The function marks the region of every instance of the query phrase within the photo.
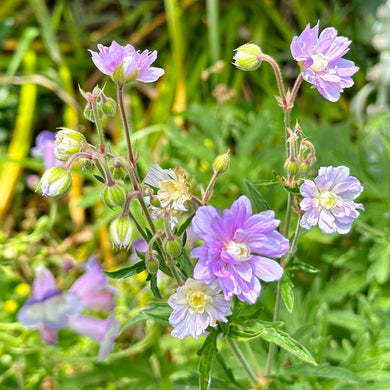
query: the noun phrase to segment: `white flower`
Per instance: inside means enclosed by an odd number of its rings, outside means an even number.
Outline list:
[[[171,207],[172,209],[180,211],[186,211],[187,209],[184,205],[185,202],[191,200],[192,196],[189,190],[189,185],[184,170],[180,168],[173,169],[162,169],[158,164],[154,164],[150,168],[145,178],[144,182],[150,186],[158,189],[157,196],[163,208]]]
[[[184,286],[178,288],[176,292],[168,300],[168,304],[174,309],[169,318],[169,322],[174,328],[171,333],[174,336],[182,339],[190,335],[197,339],[200,335],[204,333],[209,326],[216,327],[217,321],[226,322],[228,321],[226,317],[232,314],[230,302],[225,300],[217,280],[214,280],[211,284],[207,284],[202,281],[193,279],[187,279]]]

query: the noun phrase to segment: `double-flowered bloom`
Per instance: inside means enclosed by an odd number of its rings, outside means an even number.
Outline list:
[[[131,45],[121,46],[117,42],[113,41],[109,47],[99,44],[97,46],[99,51],[97,52],[89,50],[92,56],[92,60],[98,69],[103,73],[111,77],[115,81],[122,84],[128,82],[136,80],[147,83],[156,81],[164,74],[164,70],[162,68],[152,67],[151,64],[157,59],[157,51],[149,52],[147,49],[140,53]]]
[[[223,211],[222,215],[216,208],[209,206],[203,206],[198,209],[192,222],[194,231],[204,242],[201,246],[192,250],[191,256],[198,259],[194,272],[194,277],[206,283],[212,283],[216,278],[221,288],[227,301],[235,295],[241,300],[254,304],[259,296],[261,289],[259,279],[267,282],[279,280],[283,274],[283,268],[271,258],[278,258],[284,255],[289,249],[289,241],[276,230],[280,222],[274,218],[274,212],[270,210],[252,215],[252,209],[250,201],[246,196],[242,196],[233,203],[231,208]]]
[[[324,29],[319,36],[319,22],[311,29],[309,23],[300,35],[293,38],[291,45],[291,52],[295,60],[297,60],[301,66],[303,78],[314,86],[319,92],[324,97],[328,100],[334,102],[338,100],[343,89],[350,87],[354,84],[351,76],[359,70],[352,61],[341,58],[349,51],[350,40],[345,37],[337,36],[337,30],[331,27]]]
[[[54,277],[49,270],[43,267],[37,269],[36,277],[33,286],[33,297],[25,303],[18,313],[18,319],[22,324],[31,329],[38,329],[45,343],[54,344],[58,342],[58,329],[69,328],[78,333],[89,337],[99,343],[99,360],[103,359],[112,349],[119,332],[119,322],[111,315],[104,320],[96,317],[80,314],[84,309],[91,310],[111,310],[115,307],[114,296],[117,291],[108,285],[106,276],[101,270],[95,259],[91,258],[85,267],[86,271],[73,285],[68,291],[59,291]]]
[[[318,176],[313,180],[305,180],[300,189],[301,194],[304,198],[299,205],[304,212],[300,224],[306,229],[310,229],[317,224],[321,231],[326,234],[337,232],[341,234],[348,233],[355,218],[359,216],[358,209],[364,210],[363,204],[353,202],[361,193],[364,189],[357,178],[349,176],[350,172],[348,168],[344,166],[334,167],[321,167]]]
[[[172,307],[173,311],[169,318],[169,322],[174,328],[171,333],[174,336],[182,339],[190,335],[197,339],[200,335],[205,333],[206,329],[210,326],[217,327],[217,321],[227,322],[226,316],[232,314],[230,306],[230,302],[226,301],[224,297],[221,293],[221,288],[215,279],[210,285],[202,281],[189,278],[183,286],[178,288],[176,292],[168,300],[168,304]]]

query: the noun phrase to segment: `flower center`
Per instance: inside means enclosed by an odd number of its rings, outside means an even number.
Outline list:
[[[241,243],[233,241],[229,241],[226,245],[225,247],[225,251],[233,256],[235,260],[242,262],[247,261],[251,256],[251,252],[249,247],[245,243]]]
[[[313,63],[311,67],[310,68],[313,72],[318,73],[323,71],[327,68],[328,62],[327,58],[322,54],[315,54],[311,56],[311,58],[313,61]]]
[[[205,309],[205,306],[211,301],[212,297],[202,291],[197,290],[199,291],[189,291],[186,296],[189,307],[190,312],[193,313],[203,313]]]
[[[340,205],[340,201],[342,204],[342,199],[334,193],[329,191],[324,191],[324,192],[320,194],[317,198],[317,205],[325,209],[330,209]]]

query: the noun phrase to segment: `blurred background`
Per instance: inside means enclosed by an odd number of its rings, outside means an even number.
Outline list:
[[[283,310],[282,317],[289,332],[309,349],[318,363],[337,367],[319,373],[306,364],[292,364],[292,368],[275,365],[280,377],[269,388],[282,389],[356,389],[372,388],[388,390],[390,381],[390,178],[390,113],[389,109],[390,65],[390,1],[217,0],[73,1],[14,0],[0,3],[0,389],[196,389],[199,340],[173,340],[167,328],[153,321],[135,325],[122,333],[111,356],[100,365],[96,363],[97,346],[91,341],[63,330],[58,347],[44,345],[36,332],[28,330],[16,322],[16,312],[29,296],[36,264],[45,264],[56,275],[59,286],[67,289],[82,270],[83,263],[92,255],[96,255],[106,269],[113,270],[127,265],[129,252],[112,252],[106,226],[115,214],[101,206],[97,184],[89,173],[76,168],[72,191],[66,199],[51,201],[34,192],[37,178],[45,170],[42,159],[31,155],[38,134],[45,129],[55,133],[62,126],[82,131],[91,141],[97,141],[97,133],[83,116],[84,102],[78,90],[91,91],[95,85],[105,86],[106,95],[116,97],[111,81],[94,67],[87,49],[96,50],[98,43],[108,45],[114,40],[123,45],[129,43],[141,50],[158,50],[158,58],[154,65],[165,69],[165,75],[155,84],[138,84],[126,89],[126,109],[133,125],[140,170],[143,176],[151,164],[158,161],[163,168],[183,166],[192,178],[194,190],[206,185],[212,174],[211,164],[216,156],[231,150],[231,168],[217,183],[211,205],[224,208],[247,190],[244,181],[266,180],[283,173],[284,147],[283,114],[275,99],[277,90],[272,69],[265,63],[256,72],[243,72],[232,66],[233,49],[249,41],[258,44],[264,53],[274,56],[281,66],[287,86],[291,87],[299,71],[288,50],[292,37],[301,33],[307,23],[315,24],[320,20],[320,30],[332,26],[352,41],[347,57],[361,69],[354,77],[355,85],[344,92],[337,103],[328,102],[308,84],[303,84],[292,112],[292,123],[298,120],[306,137],[316,146],[317,161],[312,173],[314,177],[320,166],[347,165],[364,186],[364,194],[359,199],[366,208],[348,236],[324,235],[315,229],[303,235],[297,257],[318,269],[318,273],[297,272],[294,279],[295,308],[292,314]],[[122,325],[152,298],[147,289],[144,275],[112,282],[118,291],[116,314]],[[213,362],[212,389],[241,389],[244,375],[232,356],[222,359],[225,346],[221,344],[219,353]],[[284,216],[286,193],[279,185],[258,188],[281,220]],[[105,123],[107,137],[116,151],[126,151],[118,115]],[[274,286],[265,286],[260,302],[263,320],[272,320]],[[267,343],[254,339],[251,344],[260,368],[265,366]],[[173,290],[163,284],[161,288],[167,298]]]

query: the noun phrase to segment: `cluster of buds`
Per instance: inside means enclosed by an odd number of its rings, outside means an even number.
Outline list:
[[[315,151],[314,145],[309,141],[305,139],[301,139],[302,135],[302,130],[297,122],[293,131],[288,128],[289,136],[287,140],[288,156],[284,164],[284,168],[287,175],[286,184],[294,186],[298,177],[306,175],[311,166],[316,162]]]
[[[103,89],[96,86],[92,92],[86,92],[79,88],[81,94],[87,102],[83,114],[86,119],[93,123],[95,123],[96,118],[95,117],[98,113],[103,114],[109,116],[114,116],[117,109],[117,105],[114,99],[107,97],[104,93]],[[96,111],[94,111],[96,107]]]

